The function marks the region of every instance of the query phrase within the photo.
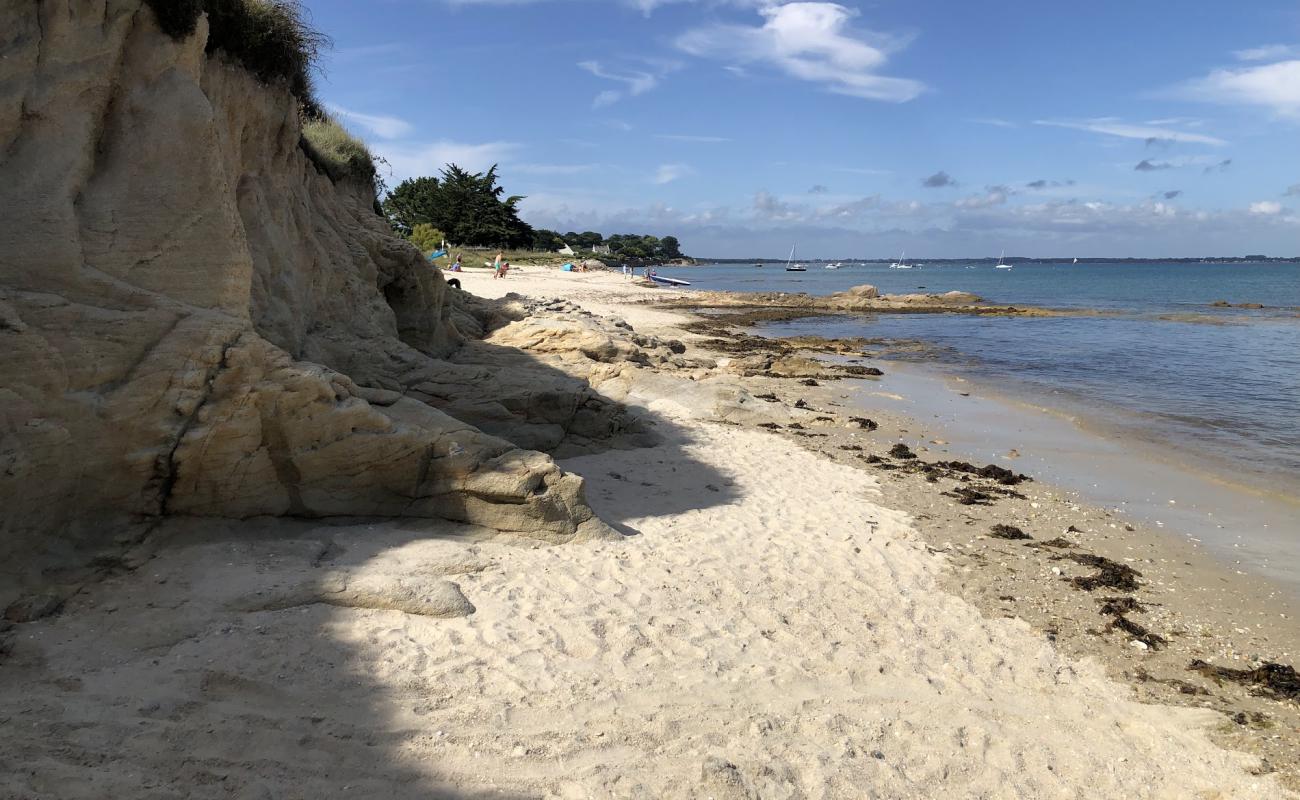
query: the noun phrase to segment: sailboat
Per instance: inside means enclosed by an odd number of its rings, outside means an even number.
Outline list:
[[[792,248],[785,270],[793,272],[803,272],[807,271],[805,265],[801,263],[792,263],[796,251],[797,245],[791,247]]]
[[[912,269],[914,265],[907,264],[905,260],[905,250],[900,256],[900,260],[889,265],[891,269]]]
[[[996,269],[1012,269],[1014,265],[1010,264],[1004,263],[1005,250],[1003,250],[999,258],[998,262],[995,266]]]
[[[1073,264],[1077,264],[1078,263],[1078,259],[1079,258],[1075,257],[1072,262]]]

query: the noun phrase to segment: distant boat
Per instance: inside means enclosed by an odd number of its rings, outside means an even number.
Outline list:
[[[1072,262],[1073,264],[1077,264],[1078,263],[1078,259],[1079,258],[1075,257]]]
[[[652,281],[658,284],[673,286],[691,286],[689,282],[683,280],[652,274],[648,276]]]
[[[1014,265],[1010,264],[1004,263],[1005,250],[1003,250],[995,267],[997,269],[1012,269]]]
[[[757,263],[753,266],[755,266],[755,268],[761,268],[765,265],[761,263]]]
[[[836,270],[840,268],[842,264],[838,262],[833,263],[829,263],[825,265],[825,269]]]
[[[900,255],[900,259],[896,262],[890,264],[890,269],[912,269],[914,265],[907,264],[905,260],[905,251]]]
[[[793,246],[785,268],[786,271],[797,272],[803,272],[807,271],[805,265],[801,263],[793,263],[793,259],[796,251],[797,245]]]

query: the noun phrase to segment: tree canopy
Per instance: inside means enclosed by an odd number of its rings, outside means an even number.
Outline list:
[[[533,234],[533,249],[553,251],[567,244],[577,250],[591,250],[600,245],[609,245],[611,255],[629,258],[652,259],[668,259],[683,258],[679,240],[673,236],[656,237],[651,235],[615,234],[607,238],[594,231],[578,232],[570,231],[562,234],[548,229],[536,229]]]
[[[409,237],[417,225],[427,224],[446,233],[447,240],[457,245],[484,246],[528,247],[534,242],[534,230],[518,217],[518,205],[523,196],[504,196],[504,188],[498,185],[497,165],[482,173],[471,173],[452,163],[442,170],[440,178],[423,177],[404,180],[384,199],[383,208],[395,228]]]
[[[440,244],[442,235],[452,246],[527,248],[542,251],[556,251],[568,245],[578,251],[590,251],[607,244],[611,255],[631,259],[674,259],[683,257],[677,237],[630,234],[616,234],[606,237],[595,231],[561,233],[546,229],[534,229],[518,217],[518,205],[523,196],[505,196],[504,188],[498,185],[497,165],[482,173],[471,173],[453,164],[448,164],[438,177],[426,176],[403,180],[383,199],[382,208],[394,228],[427,252]]]

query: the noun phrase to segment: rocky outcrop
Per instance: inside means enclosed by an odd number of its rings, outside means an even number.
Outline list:
[[[820,296],[805,293],[765,292],[748,293],[721,291],[694,292],[676,295],[660,303],[664,306],[697,309],[723,308],[760,309],[781,309],[791,311],[790,318],[825,313],[853,313],[868,312],[891,313],[955,313],[1014,316],[1055,316],[1093,312],[1067,311],[1030,307],[1001,306],[986,304],[981,297],[967,292],[951,291],[943,293],[881,294],[874,285],[860,285],[841,292]]]
[[[606,531],[584,503],[580,478],[562,473],[547,455],[525,451],[446,412],[460,403],[502,403],[510,381],[477,379],[483,368],[445,361],[465,345],[457,318],[472,329],[484,320],[456,307],[441,276],[373,212],[373,186],[330,180],[302,151],[297,105],[284,89],[261,84],[241,67],[204,54],[205,26],[181,42],[164,35],[141,0],[38,0],[0,8],[0,455],[0,560],[26,564],[36,553],[56,561],[82,545],[95,547],[138,534],[139,525],[172,513],[240,517],[264,514],[438,516],[556,541]],[[457,390],[445,396],[410,389],[438,378]],[[564,432],[530,443],[560,443]]]

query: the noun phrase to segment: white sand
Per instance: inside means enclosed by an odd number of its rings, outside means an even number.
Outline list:
[[[649,403],[669,435],[661,447],[581,457],[564,466],[588,477],[591,504],[608,522],[637,535],[620,542],[548,547],[476,540],[465,526],[414,521],[374,526],[318,526],[282,522],[175,524],[176,540],[140,570],[91,589],[60,616],[24,626],[11,663],[0,670],[0,797],[211,797],[884,798],[915,797],[1261,798],[1285,796],[1271,778],[1249,775],[1250,758],[1211,746],[1204,734],[1211,712],[1140,705],[1091,663],[1071,663],[1021,621],[982,618],[973,606],[936,588],[943,562],[913,538],[907,516],[878,506],[874,480],[862,471],[818,458],[766,433],[688,419],[692,411],[668,393]],[[616,302],[593,296],[610,275],[543,273],[498,281],[467,272],[466,289],[556,294],[591,306]],[[443,619],[389,610],[383,586],[399,597],[440,586],[446,575],[477,609],[468,617]],[[620,316],[648,324],[663,312],[620,308]],[[347,596],[343,607],[313,601]]]

